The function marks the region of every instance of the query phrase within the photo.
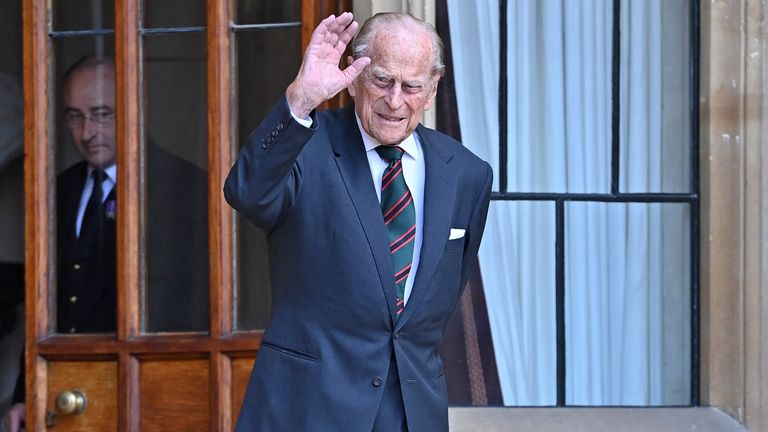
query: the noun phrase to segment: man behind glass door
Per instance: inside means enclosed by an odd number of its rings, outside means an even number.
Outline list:
[[[116,328],[116,233],[117,199],[115,96],[115,67],[112,58],[85,57],[77,61],[64,75],[63,86],[64,119],[77,150],[84,159],[63,171],[57,178],[57,260],[58,268],[56,329],[59,334],[115,332]],[[148,331],[207,331],[207,235],[193,235],[192,230],[207,229],[206,201],[207,179],[204,171],[151,143],[147,147],[147,177],[167,179],[148,188],[146,242],[153,245],[158,257],[147,263],[148,286],[155,292],[162,290],[163,300],[148,304]],[[9,430],[15,432],[24,421],[24,381],[22,373],[17,383],[13,406],[5,420]],[[168,306],[166,299],[171,299],[177,307],[166,313],[159,312]]]
[[[58,333],[109,332],[116,330],[115,307],[115,255],[116,173],[114,64],[106,59],[84,58],[73,65],[65,74],[63,88],[64,118],[76,147],[84,160],[65,170],[57,177],[57,253],[58,265],[56,322]],[[14,396],[14,404],[6,418],[6,425],[11,432],[17,431],[24,420],[24,383],[23,364]],[[94,191],[96,182],[100,190]]]

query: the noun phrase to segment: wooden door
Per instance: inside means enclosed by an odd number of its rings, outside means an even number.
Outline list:
[[[221,190],[243,134],[253,128],[298,69],[302,49],[316,23],[330,13],[351,9],[351,1],[177,0],[158,2],[135,0],[23,0],[24,37],[26,266],[26,380],[28,430],[95,431],[232,430],[269,312],[269,292],[262,235],[236,216],[223,200]],[[114,332],[65,334],[56,324],[59,232],[64,229],[57,221],[57,175],[78,157],[65,143],[66,129],[62,128],[61,99],[62,74],[74,57],[88,53],[115,59],[114,110],[117,170],[116,179],[116,315]],[[153,239],[156,216],[152,194],[175,180],[151,173],[154,147],[162,147],[206,173],[202,194],[207,222],[188,233],[205,241],[205,264],[174,263],[175,270],[192,273],[203,268],[205,292],[191,301],[190,287],[155,283],[156,269],[176,258]],[[56,398],[69,390],[68,396],[85,396],[85,407],[79,415],[57,412]],[[162,325],[162,318],[176,314],[184,318],[180,324]]]

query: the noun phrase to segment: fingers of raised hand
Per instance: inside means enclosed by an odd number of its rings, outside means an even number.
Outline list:
[[[346,45],[352,38],[357,30],[358,26],[357,22],[353,21],[353,15],[349,12],[345,12],[338,16],[331,15],[322,21],[314,31],[312,39],[317,43],[327,44],[342,53]]]

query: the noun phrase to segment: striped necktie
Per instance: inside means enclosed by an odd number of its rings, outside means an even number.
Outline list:
[[[396,293],[396,308],[398,317],[402,312],[405,304],[404,297],[406,281],[410,272],[412,263],[416,228],[415,219],[415,208],[412,197],[404,178],[401,159],[405,150],[397,146],[379,146],[375,149],[382,159],[389,163],[383,174],[381,186],[381,206],[385,224],[390,242],[390,252],[393,264]]]

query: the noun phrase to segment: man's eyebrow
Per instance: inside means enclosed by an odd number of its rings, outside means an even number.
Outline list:
[[[110,106],[108,105],[99,105],[97,106],[93,106],[88,108],[88,111],[106,110],[113,111],[115,110]],[[64,108],[64,112],[81,112],[83,111],[78,108],[70,107],[69,106],[65,106]]]
[[[89,111],[104,110],[108,110],[112,111],[114,110],[111,106],[107,105],[99,105],[97,106],[89,107]]]

